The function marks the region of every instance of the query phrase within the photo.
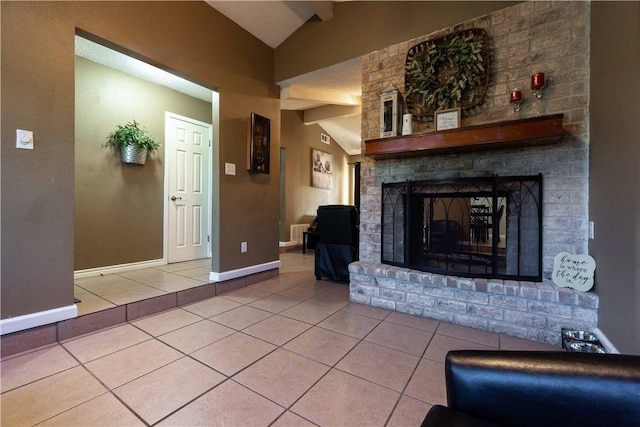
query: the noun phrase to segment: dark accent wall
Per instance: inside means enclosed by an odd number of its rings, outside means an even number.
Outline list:
[[[163,258],[165,140],[165,111],[212,124],[212,104],[165,87],[151,83],[80,57],[75,58],[75,159],[74,270],[80,270]],[[160,149],[148,155],[147,162],[144,166],[122,164],[119,151],[105,146],[106,138],[117,126],[133,120],[139,121],[161,144]]]
[[[99,37],[141,59],[189,78],[207,87],[219,90],[219,125],[214,138],[213,211],[221,214],[213,216],[212,270],[222,272],[278,260],[278,159],[280,123],[279,91],[273,82],[273,50],[203,2],[1,2],[1,71],[2,149],[1,153],[2,319],[73,304],[74,238],[74,153],[75,149],[74,36],[78,30]],[[272,119],[272,174],[255,177],[243,172],[242,164],[246,164],[246,124],[252,111]],[[15,149],[15,129],[34,130],[35,151]],[[239,173],[235,176],[221,175],[219,166],[225,162],[237,163]],[[249,241],[249,253],[240,255],[240,241]]]
[[[599,327],[621,352],[640,354],[640,112],[640,83],[638,71],[640,67],[640,1],[628,2],[593,2],[591,17],[591,50],[590,125],[591,129],[590,164],[590,219],[595,223],[595,239],[590,242],[590,252],[596,261],[595,289],[600,299],[599,318]]]

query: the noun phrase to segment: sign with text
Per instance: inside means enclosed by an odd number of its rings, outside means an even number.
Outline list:
[[[594,281],[594,273],[596,265],[595,260],[590,256],[585,254],[581,255],[575,255],[565,252],[560,252],[555,256],[552,278],[555,284],[562,287],[570,287],[580,291],[588,291],[593,287]]]

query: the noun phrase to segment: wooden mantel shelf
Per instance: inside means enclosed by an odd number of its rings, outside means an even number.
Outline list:
[[[563,124],[564,113],[544,116],[477,125],[442,131],[369,140],[365,141],[364,155],[377,160],[422,156],[460,152],[467,152],[492,149],[523,147],[556,143],[565,135]]]

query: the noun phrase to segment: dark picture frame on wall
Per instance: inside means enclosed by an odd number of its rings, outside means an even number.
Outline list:
[[[312,149],[312,187],[327,189],[333,189],[333,155],[316,149]]]
[[[248,171],[251,173],[260,173],[269,174],[270,170],[270,119],[262,116],[255,113],[251,113],[251,117],[249,125],[248,158]]]

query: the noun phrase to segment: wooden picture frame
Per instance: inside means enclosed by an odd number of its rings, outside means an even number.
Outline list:
[[[259,115],[255,113],[251,113],[251,117],[249,125],[248,158],[248,171],[251,173],[261,173],[270,174],[270,119]]]
[[[439,131],[451,129],[456,129],[460,127],[461,115],[461,108],[452,108],[454,109],[439,110],[435,112],[435,120],[436,131]]]

